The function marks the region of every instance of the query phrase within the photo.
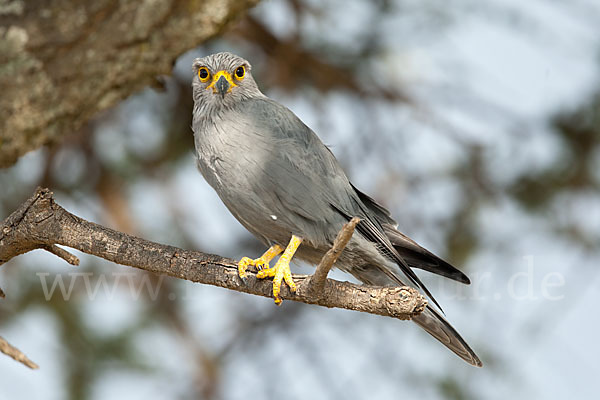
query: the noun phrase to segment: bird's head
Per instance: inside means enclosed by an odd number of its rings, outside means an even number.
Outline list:
[[[195,102],[207,105],[225,105],[232,104],[245,98],[254,97],[261,94],[251,74],[251,66],[248,61],[231,53],[223,52],[214,54],[201,58],[196,58],[193,63],[194,78],[192,83]]]

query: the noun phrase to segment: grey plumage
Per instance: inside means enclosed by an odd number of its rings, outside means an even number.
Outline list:
[[[411,268],[421,268],[464,283],[470,282],[463,273],[420,246],[397,230],[397,225],[387,210],[352,185],[332,153],[308,127],[287,108],[261,94],[252,76],[250,63],[230,53],[220,53],[194,60],[193,94],[194,98],[193,125],[199,170],[233,215],[252,233],[268,245],[278,244],[284,248],[293,234],[304,239],[295,256],[315,264],[329,248],[344,223],[355,215],[362,218],[356,233],[335,265],[365,283],[390,286],[410,284],[423,290],[437,304]],[[431,305],[413,320],[466,361],[481,367],[480,360],[455,330]],[[198,77],[200,69],[205,69],[211,78],[222,71],[228,73],[215,82],[209,78],[204,82]],[[245,69],[243,79],[236,79],[237,68]]]

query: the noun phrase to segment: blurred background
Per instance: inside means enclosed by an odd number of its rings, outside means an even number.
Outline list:
[[[333,310],[285,301],[279,308],[271,300],[152,275],[81,254],[81,267],[74,268],[50,254],[37,251],[15,258],[0,269],[0,285],[8,296],[0,301],[0,334],[42,367],[34,372],[4,356],[0,356],[0,399],[249,399],[421,398],[425,399],[596,398],[599,316],[594,307],[600,300],[600,4],[592,0],[552,1],[451,0],[439,1],[270,0],[262,2],[223,35],[180,57],[171,76],[163,78],[164,90],[146,89],[101,115],[63,144],[28,153],[11,168],[0,170],[0,218],[5,218],[40,185],[52,189],[59,204],[83,218],[155,241],[235,258],[260,255],[264,248],[234,220],[195,168],[191,128],[191,60],[218,51],[235,52],[251,61],[255,78],[264,92],[289,107],[329,145],[356,186],[388,207],[406,234],[465,271],[473,282],[469,287],[420,273],[456,328],[484,360],[483,370],[467,365],[411,323],[356,312]],[[312,268],[296,264],[295,273],[311,273]],[[335,271],[333,278],[352,281],[351,276]]]

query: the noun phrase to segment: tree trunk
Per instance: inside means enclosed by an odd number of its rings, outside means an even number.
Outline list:
[[[60,141],[63,137],[80,129],[91,117],[155,81],[157,75],[170,73],[175,59],[183,53],[221,32],[228,24],[259,0],[208,0],[204,1],[148,0],[98,0],[92,1],[66,0],[0,0],[0,167],[10,166],[23,154],[42,145]]]

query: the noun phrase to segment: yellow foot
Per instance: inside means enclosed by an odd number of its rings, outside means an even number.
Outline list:
[[[283,251],[282,247],[276,244],[275,244],[265,252],[262,256],[257,259],[252,259],[248,257],[243,257],[238,263],[238,274],[243,281],[246,277],[246,272],[249,266],[254,266],[258,270],[265,268],[269,268],[269,263],[272,259]]]
[[[261,279],[269,277],[273,277],[273,296],[276,304],[280,305],[282,301],[279,295],[280,294],[282,281],[286,282],[292,292],[296,292],[296,286],[292,278],[291,272],[289,264],[295,252],[301,243],[303,239],[294,235],[293,235],[283,254],[277,262],[275,266],[271,268],[266,268],[259,271],[257,275],[257,278]]]

